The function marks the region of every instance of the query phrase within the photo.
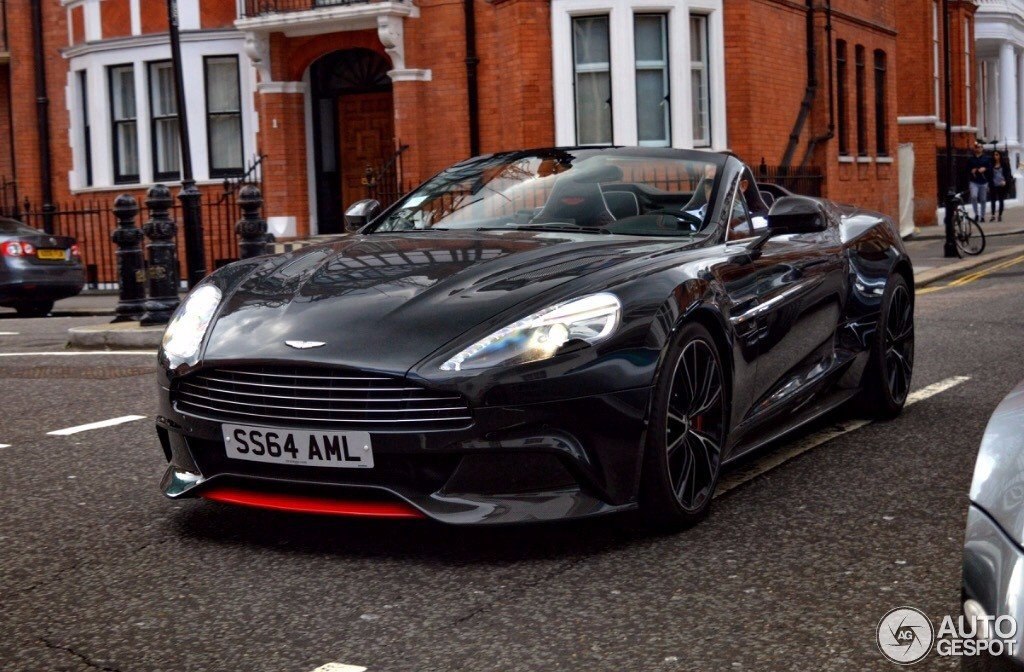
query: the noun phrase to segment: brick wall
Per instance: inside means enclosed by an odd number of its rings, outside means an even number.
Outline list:
[[[11,119],[9,106],[10,98],[10,68],[6,65],[0,65],[0,182],[7,180],[13,180],[15,176],[12,147],[10,145],[10,123]]]

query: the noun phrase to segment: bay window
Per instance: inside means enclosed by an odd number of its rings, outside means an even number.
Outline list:
[[[671,0],[551,0],[551,23],[556,145],[636,145],[652,147],[693,147],[724,148],[728,144],[725,131],[724,36],[722,0],[691,0],[684,4]]]

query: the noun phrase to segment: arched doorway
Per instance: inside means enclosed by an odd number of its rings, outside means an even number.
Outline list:
[[[362,182],[367,166],[377,170],[394,152],[394,116],[391,80],[387,73],[392,67],[387,58],[370,49],[355,48],[333,52],[320,58],[310,66],[310,87],[312,102],[313,139],[318,229],[319,233],[336,233],[344,230],[343,217],[345,206],[368,196],[367,188]]]

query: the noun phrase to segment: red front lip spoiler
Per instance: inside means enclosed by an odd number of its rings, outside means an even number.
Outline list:
[[[221,487],[211,489],[201,495],[205,498],[214,501],[281,511],[344,516],[382,518],[424,518],[425,514],[406,504],[398,502],[362,502],[301,495],[258,492],[234,488]]]

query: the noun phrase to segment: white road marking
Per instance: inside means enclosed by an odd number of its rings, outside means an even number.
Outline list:
[[[147,416],[137,415],[130,415],[68,428],[47,432],[48,435],[59,436],[66,436],[85,431],[108,427],[144,419]]]
[[[0,331],[0,336],[12,336],[19,335],[20,332],[2,331]]]
[[[366,672],[367,668],[365,667],[332,662],[319,667],[311,672]]]
[[[833,439],[871,424],[872,420],[847,420],[832,427],[807,436],[778,450],[768,453],[741,469],[729,471],[720,482],[715,493],[716,498],[804,453]],[[955,376],[924,387],[908,395],[906,404],[910,405],[927,399],[970,380],[970,376]]]
[[[44,356],[93,356],[116,355],[143,355],[152,357],[157,355],[157,351],[141,350],[108,351],[103,350],[95,351],[55,351],[33,352],[16,352],[0,353],[0,357]]]
[[[10,447],[11,444],[0,444],[0,448],[5,448]]]

